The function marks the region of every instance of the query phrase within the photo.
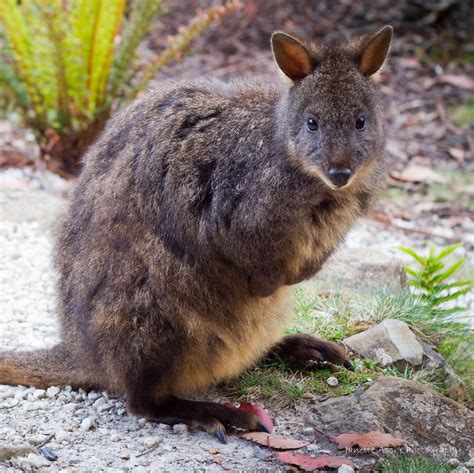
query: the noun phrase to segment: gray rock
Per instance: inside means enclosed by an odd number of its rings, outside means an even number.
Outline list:
[[[405,322],[394,319],[387,319],[379,324],[367,330],[344,339],[344,343],[353,351],[362,356],[376,360],[381,366],[385,366],[389,364],[395,364],[400,361],[409,363],[414,366],[418,366],[422,364],[424,351],[421,344]]]
[[[363,288],[384,287],[397,290],[406,287],[406,274],[401,260],[389,254],[371,249],[361,248],[341,248],[328,259],[319,273],[315,276],[315,280],[322,285],[334,288],[358,289]]]
[[[466,462],[474,453],[474,413],[456,402],[443,396],[429,387],[412,381],[391,377],[381,377],[364,393],[330,399],[322,404],[311,405],[312,416],[307,418],[307,424],[315,426],[329,435],[335,435],[351,431],[365,432],[375,430],[389,433],[406,441],[408,446],[416,451],[422,451],[424,456],[446,460],[454,457]]]

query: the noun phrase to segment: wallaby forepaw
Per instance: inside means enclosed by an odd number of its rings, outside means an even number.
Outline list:
[[[293,358],[299,361],[326,361],[334,364],[341,365],[349,369],[353,369],[352,365],[348,359],[348,354],[344,348],[333,342],[315,337],[313,335],[301,333],[285,337],[276,350],[276,354],[283,358]]]

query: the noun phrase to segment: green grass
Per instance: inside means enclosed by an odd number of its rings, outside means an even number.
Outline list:
[[[395,457],[381,460],[376,466],[376,471],[380,471],[384,473],[450,473],[451,469],[445,462],[429,459],[416,455],[408,453],[401,453]]]
[[[313,395],[329,394],[334,396],[350,394],[362,385],[373,381],[379,372],[371,362],[366,363],[366,360],[356,360],[354,373],[345,369],[322,364],[318,366],[309,366],[303,369],[299,369],[280,360],[268,361],[247,371],[235,382],[228,385],[231,395],[241,400],[253,401],[257,399],[264,399],[275,407],[286,407],[304,398]],[[334,387],[329,386],[326,381],[331,375],[338,379],[339,384]]]

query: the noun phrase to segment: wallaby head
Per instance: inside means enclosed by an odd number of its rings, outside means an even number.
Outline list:
[[[315,174],[332,190],[346,188],[364,174],[361,170],[378,159],[382,159],[383,131],[378,103],[377,93],[370,78],[382,65],[389,51],[392,35],[392,27],[386,26],[374,34],[370,34],[345,43],[334,45],[313,44],[302,42],[282,32],[272,34],[272,47],[276,63],[291,82],[288,92],[280,102],[278,110],[278,133],[288,144],[288,152],[296,164],[310,174]]]

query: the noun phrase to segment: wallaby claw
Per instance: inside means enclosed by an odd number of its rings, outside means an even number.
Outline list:
[[[349,360],[345,360],[343,363],[343,366],[347,369],[351,371],[355,371],[354,368],[354,367],[350,361]]]
[[[259,420],[256,424],[256,430],[260,432],[264,432],[269,434],[271,433],[269,429],[265,426],[263,422]]]
[[[227,444],[227,437],[224,426],[221,425],[217,427],[214,433],[218,440],[223,444]]]

